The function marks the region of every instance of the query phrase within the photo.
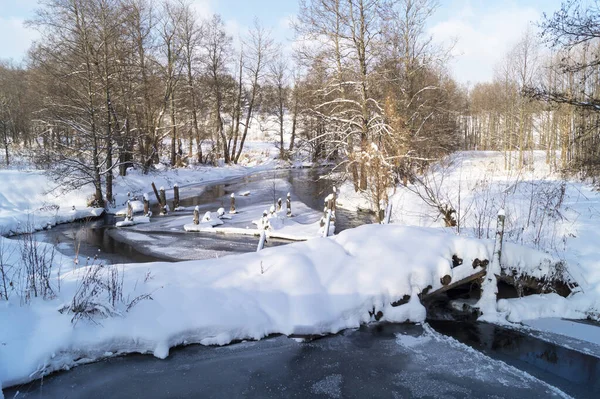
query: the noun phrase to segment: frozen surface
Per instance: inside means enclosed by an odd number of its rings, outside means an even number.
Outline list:
[[[332,238],[317,238],[304,242],[242,255],[202,261],[124,265],[124,294],[133,297],[149,292],[153,299],[142,302],[121,316],[89,322],[83,320],[73,327],[70,315],[58,313],[57,309],[71,300],[86,269],[82,268],[61,274],[61,289],[56,300],[34,301],[30,306],[20,306],[17,300],[0,302],[0,322],[12,328],[0,330],[0,379],[6,385],[34,378],[51,371],[74,365],[81,359],[98,359],[106,353],[141,352],[164,358],[169,354],[169,348],[186,342],[208,345],[222,345],[238,339],[258,339],[273,333],[292,334],[314,334],[333,333],[371,321],[371,312],[383,311],[383,320],[422,322],[426,313],[417,296],[425,287],[440,288],[440,277],[449,274],[455,281],[478,271],[471,266],[472,260],[489,258],[493,242],[457,236],[433,229],[387,225],[366,225],[358,228],[347,230]],[[505,251],[517,259],[530,259],[532,250],[520,249],[513,255],[510,248]],[[407,304],[394,308],[389,305],[406,295],[412,297]],[[464,265],[452,268],[452,258],[455,254],[464,259]]]
[[[11,397],[18,389],[22,398],[38,397],[42,393],[49,397],[63,397],[86,398],[101,395],[113,398],[214,397],[245,397],[256,398],[279,397],[365,398],[376,397],[409,398],[451,398],[474,397],[508,398],[565,397],[563,393],[526,373],[477,352],[466,346],[432,331],[427,327],[407,325],[374,325],[305,343],[282,337],[255,342],[244,342],[224,347],[189,346],[182,350],[175,350],[169,358],[161,360],[147,356],[130,356],[82,366],[71,371],[44,379],[43,386],[38,380],[26,386],[12,388],[6,393]]]

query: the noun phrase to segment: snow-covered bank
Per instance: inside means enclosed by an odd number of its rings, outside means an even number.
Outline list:
[[[504,301],[499,303],[502,316],[516,322],[527,319],[543,317],[589,317],[600,320],[600,212],[600,194],[593,186],[577,180],[565,180],[557,173],[553,173],[546,162],[546,152],[536,151],[529,165],[523,170],[505,168],[504,153],[489,151],[457,152],[431,168],[421,179],[430,192],[422,185],[408,183],[408,188],[400,185],[390,192],[392,206],[392,224],[444,228],[445,222],[429,194],[437,201],[437,205],[454,209],[453,217],[456,223],[451,229],[460,235],[481,238],[493,238],[495,234],[496,216],[501,208],[506,211],[506,219],[504,237],[505,246],[515,244],[533,247],[563,261],[566,266],[564,271],[579,283],[578,293],[568,298],[551,295],[532,296]],[[363,195],[355,193],[351,185],[346,183],[340,190],[339,206],[353,209],[370,207]],[[538,277],[545,276],[548,270],[530,270]]]
[[[0,170],[0,183],[5,189],[0,190],[0,235],[10,235],[39,230],[58,224],[71,222],[88,217],[100,216],[103,210],[86,207],[88,202],[94,192],[93,186],[85,186],[77,190],[65,191],[61,190],[49,174],[36,170]],[[144,175],[139,169],[130,169],[126,177],[114,176],[114,205],[108,205],[108,213],[124,213],[123,209],[129,199],[136,197],[140,200],[146,192],[151,202],[155,201],[151,186],[152,181],[159,187],[164,186],[167,190],[167,199],[172,198],[172,186],[177,183],[181,187],[192,184],[209,184],[280,168],[289,167],[289,165],[270,158],[256,160],[250,157],[244,164],[218,167],[199,165],[193,165],[186,168],[173,169],[158,165],[156,170]]]
[[[0,194],[0,235],[12,235],[45,229],[59,224],[72,222],[77,220],[101,216],[104,210],[99,208],[89,208],[86,204],[86,194],[80,190],[67,193],[61,193],[52,190],[55,186],[43,172],[35,171],[0,170],[0,183],[2,187]]]
[[[165,358],[172,346],[190,343],[223,345],[237,339],[258,339],[273,333],[294,334],[316,334],[333,333],[374,320],[372,314],[382,311],[384,320],[396,322],[425,320],[425,310],[417,295],[429,285],[434,289],[441,287],[440,277],[448,274],[456,281],[480,270],[471,266],[474,258],[489,259],[493,245],[492,241],[457,236],[435,229],[394,226],[368,225],[348,230],[333,238],[322,238],[247,254],[211,260],[174,263],[133,264],[124,266],[124,295],[133,297],[150,292],[153,300],[142,301],[122,316],[96,319],[97,324],[82,319],[73,327],[70,315],[56,310],[71,302],[86,267],[62,275],[61,288],[56,299],[47,301],[36,300],[26,307],[12,301],[0,301],[0,323],[12,327],[0,329],[0,378],[5,386],[32,379],[49,372],[117,353],[142,352]],[[545,255],[514,246],[506,249],[507,257],[524,265]],[[409,302],[396,308],[390,305],[406,295],[410,296]],[[464,258],[464,264],[452,269],[452,255]]]

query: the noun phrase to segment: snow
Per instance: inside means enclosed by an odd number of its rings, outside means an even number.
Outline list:
[[[383,311],[383,321],[424,321],[425,313],[417,294],[430,285],[434,290],[441,287],[440,277],[449,274],[455,280],[479,271],[470,265],[474,258],[489,258],[494,245],[491,241],[457,236],[436,229],[385,225],[367,225],[327,238],[316,238],[308,241],[246,254],[202,261],[124,265],[124,294],[133,297],[149,292],[153,299],[142,302],[121,316],[97,319],[95,323],[83,320],[72,326],[70,314],[61,314],[56,310],[71,300],[85,267],[61,274],[61,289],[56,300],[34,301],[28,306],[21,306],[14,295],[9,302],[1,302],[0,323],[13,326],[0,332],[0,375],[5,386],[31,379],[51,371],[76,365],[79,358],[101,359],[107,351],[115,354],[131,352],[151,353],[160,358],[167,356],[170,348],[183,342],[210,345],[222,345],[238,339],[258,339],[274,333],[303,335],[333,333],[371,321],[370,312]],[[412,299],[406,304],[393,309],[389,304],[409,294]],[[453,254],[465,259],[464,264],[452,269]],[[524,255],[533,250],[520,249]]]
[[[26,232],[40,230],[59,224],[101,215],[102,210],[87,207],[88,200],[92,197],[94,190],[90,185],[71,191],[65,191],[53,180],[52,176],[38,170],[0,169],[0,184],[4,187],[10,187],[10,190],[1,190],[0,195],[0,235],[11,235]],[[288,164],[274,159],[274,146],[270,143],[259,143],[250,141],[246,143],[247,150],[239,164],[220,167],[214,167],[202,165],[191,165],[185,168],[172,169],[160,164],[148,174],[143,174],[140,169],[130,168],[126,177],[114,176],[114,205],[109,205],[108,212],[125,216],[127,200],[131,200],[135,213],[143,212],[143,204],[139,199],[146,197],[152,202],[157,202],[150,184],[155,183],[157,187],[165,188],[167,200],[173,200],[173,187],[177,184],[183,191],[186,185],[203,183],[207,184],[244,176],[250,174],[289,166]]]
[[[0,235],[11,235],[45,229],[63,223],[67,223],[90,217],[96,217],[102,215],[103,209],[86,207],[87,196],[80,191],[65,193],[56,190],[52,191],[54,186],[47,176],[40,171],[0,170],[0,183],[3,188],[0,192]]]
[[[538,318],[530,320],[522,320],[523,324],[534,329],[542,331],[550,332],[587,342],[600,346],[600,334],[598,334],[598,326],[586,324],[569,320],[550,318]]]
[[[398,225],[431,227],[452,231],[463,236],[492,239],[495,235],[497,215],[505,215],[504,239],[501,263],[503,268],[510,268],[518,277],[523,275],[538,278],[557,277],[565,281],[576,282],[579,286],[572,295],[565,299],[555,295],[543,295],[538,298],[527,297],[502,302],[502,312],[494,316],[494,291],[489,289],[480,306],[487,307],[488,321],[502,321],[507,317],[511,320],[523,320],[533,317],[564,317],[600,319],[600,253],[597,246],[600,241],[600,193],[589,183],[573,180],[565,180],[558,174],[551,171],[546,161],[546,152],[535,151],[526,169],[505,170],[504,153],[489,151],[457,152],[432,168],[423,178],[431,187],[442,203],[451,205],[457,212],[458,228],[446,228],[438,211],[425,203],[417,194],[418,187],[408,182],[408,189],[401,185],[390,191],[390,202],[393,206],[391,222]],[[364,195],[355,192],[350,182],[339,187],[338,206],[353,210],[371,208]],[[521,261],[510,257],[517,252],[512,245],[527,246],[540,250],[526,254],[538,258],[527,259],[519,254]],[[539,258],[540,253],[546,253],[546,260]]]
[[[150,223],[150,218],[146,216],[135,216],[130,220],[124,220],[116,223],[115,226],[118,227],[127,227],[132,226],[143,223]]]
[[[533,295],[522,298],[514,299],[502,299],[498,301],[498,310],[504,313],[507,320],[513,322],[520,322],[524,320],[542,318],[562,317],[574,319],[585,319],[587,316],[587,312],[592,310],[583,306],[577,301],[562,297],[557,294],[551,293],[543,295]]]

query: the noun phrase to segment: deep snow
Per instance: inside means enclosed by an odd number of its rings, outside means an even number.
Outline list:
[[[450,204],[456,211],[457,227],[450,229],[461,235],[473,237],[494,238],[497,214],[500,209],[505,209],[506,219],[504,237],[505,247],[514,243],[535,248],[563,261],[567,275],[580,286],[575,294],[566,299],[553,294],[500,301],[498,320],[518,321],[543,317],[600,318],[600,251],[598,245],[600,241],[600,194],[590,183],[573,180],[564,180],[558,173],[552,173],[545,161],[547,155],[542,151],[537,151],[526,170],[504,170],[504,153],[489,151],[458,152],[431,169],[423,178],[443,204]],[[443,228],[444,224],[438,211],[430,206],[418,195],[419,187],[409,183],[408,189],[400,185],[394,190],[390,191],[392,207],[392,224]],[[338,205],[350,209],[369,208],[371,204],[361,195],[354,192],[351,184],[344,184],[341,189]],[[553,271],[545,267],[521,270],[519,265],[510,264],[518,269],[518,273],[538,277],[546,276]],[[503,263],[513,262],[503,258]]]
[[[333,333],[373,320],[369,312],[383,311],[383,320],[395,322],[413,321],[418,322],[425,320],[425,310],[416,295],[428,286],[441,287],[440,277],[448,274],[456,281],[480,270],[471,266],[473,258],[488,259],[493,249],[493,241],[456,236],[437,229],[382,225],[366,225],[329,238],[319,238],[286,246],[266,249],[259,252],[201,261],[124,265],[124,294],[131,298],[149,292],[154,300],[142,301],[128,312],[121,308],[122,316],[99,318],[93,323],[82,319],[73,327],[70,314],[60,314],[57,309],[70,302],[86,267],[62,273],[60,294],[51,301],[34,300],[29,306],[20,306],[16,297],[0,302],[1,323],[12,327],[0,329],[0,378],[5,386],[35,378],[52,371],[113,354],[131,352],[151,353],[160,358],[167,356],[171,346],[190,343],[222,345],[238,339],[258,339],[273,333],[294,334],[316,334]],[[532,259],[543,259],[545,255],[532,250],[513,246],[505,249],[508,259],[524,264]],[[389,305],[406,295],[412,296],[407,304],[394,308]],[[452,269],[453,254],[465,259],[463,265]]]

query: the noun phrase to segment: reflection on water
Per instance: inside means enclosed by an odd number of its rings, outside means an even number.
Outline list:
[[[217,235],[206,233],[186,234],[182,231],[136,232],[145,235],[149,242],[155,242],[166,248],[169,243],[177,242],[178,246],[188,247],[191,251],[172,254],[166,251],[160,255],[154,252],[143,252],[145,248],[121,241],[123,239],[114,233],[114,225],[117,219],[111,215],[107,215],[102,219],[90,222],[79,222],[58,226],[51,230],[35,233],[41,241],[61,244],[59,250],[68,256],[73,256],[76,252],[83,256],[93,257],[97,255],[101,258],[113,263],[147,262],[161,260],[175,261],[186,259],[203,259],[235,253],[255,252],[258,239],[254,237]],[[300,169],[265,172],[241,178],[231,179],[226,183],[206,185],[191,185],[180,188],[181,206],[190,208],[198,205],[201,214],[207,211],[214,211],[220,207],[229,208],[229,197],[232,192],[238,195],[245,191],[250,191],[252,195],[237,200],[245,205],[250,205],[272,201],[273,198],[284,198],[289,190],[293,193],[293,201],[299,201],[316,210],[322,210],[324,198],[332,191],[334,182],[329,179],[320,177],[324,171]],[[336,221],[336,234],[346,229],[373,222],[372,215],[338,209]],[[282,240],[270,239],[266,246],[275,246],[290,243]],[[155,216],[160,213],[157,205],[152,209]],[[176,216],[172,214],[163,219]]]
[[[596,357],[550,343],[514,330],[487,323],[477,323],[430,320],[430,324],[436,331],[452,337],[490,356],[506,362],[547,382],[576,397],[600,397],[600,360]]]

